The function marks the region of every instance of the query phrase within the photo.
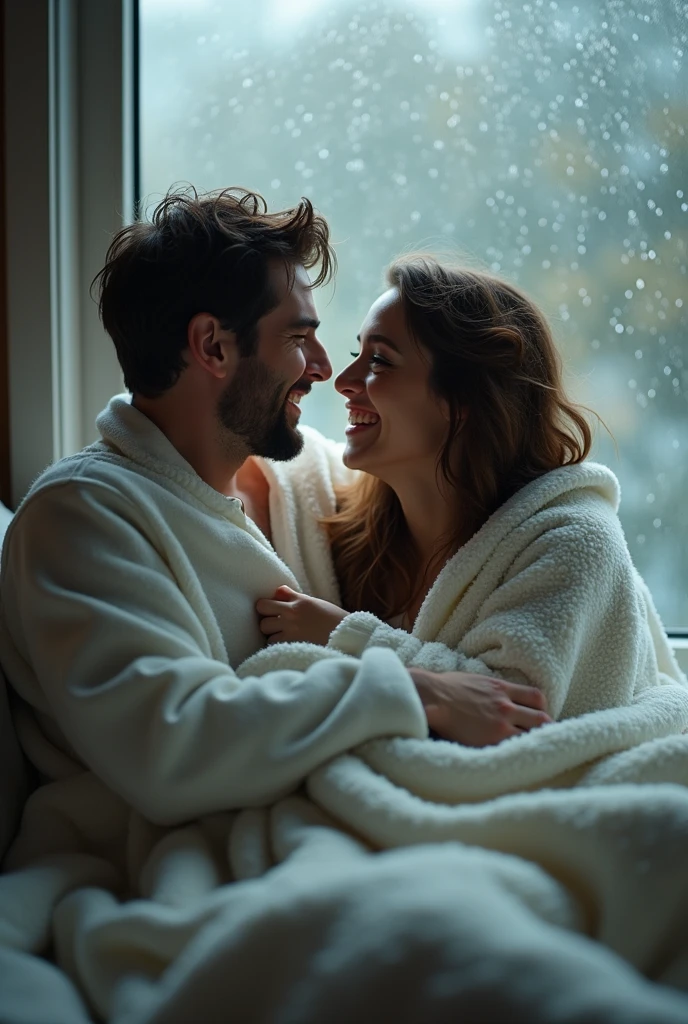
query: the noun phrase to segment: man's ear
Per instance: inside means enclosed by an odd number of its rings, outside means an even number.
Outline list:
[[[189,322],[187,330],[187,338],[190,355],[197,365],[218,379],[226,378],[234,369],[237,357],[235,333],[222,328],[217,318],[207,313],[197,313]]]

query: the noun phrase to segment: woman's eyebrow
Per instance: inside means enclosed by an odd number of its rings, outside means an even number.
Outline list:
[[[399,354],[403,354],[396,343],[386,336],[376,333],[367,334],[367,340],[384,344],[391,348]],[[360,345],[361,343],[361,337],[360,334],[356,337]]]

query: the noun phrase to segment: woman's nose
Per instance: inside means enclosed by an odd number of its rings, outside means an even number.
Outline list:
[[[365,387],[364,382],[357,370],[357,360],[347,366],[336,378],[334,385],[337,392],[348,397],[360,393]]]

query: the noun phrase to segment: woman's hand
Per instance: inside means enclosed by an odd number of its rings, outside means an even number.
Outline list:
[[[409,670],[424,707],[429,727],[444,739],[455,741],[467,746],[480,747],[499,743],[503,740],[552,721],[546,711],[546,701],[541,691],[534,687],[509,682],[488,676],[463,672],[435,673],[413,668]]]
[[[344,610],[331,603],[299,593],[286,586],[281,586],[276,591],[272,599],[260,599],[256,604],[256,610],[260,618],[259,628],[268,638],[268,644],[287,642],[304,641],[326,646],[331,633],[347,614]]]

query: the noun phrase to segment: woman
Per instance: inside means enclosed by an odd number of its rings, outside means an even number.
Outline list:
[[[682,679],[649,596],[632,563],[617,514],[620,488],[607,468],[587,461],[592,435],[582,411],[565,396],[558,355],[547,322],[534,304],[511,284],[475,270],[452,268],[424,255],[397,260],[388,271],[389,289],[373,304],[359,335],[360,349],[335,383],[350,412],[343,462],[358,473],[338,495],[338,508],[325,520],[344,608],[283,589],[256,605],[267,642],[308,641],[358,656],[368,645],[392,646],[404,662],[437,671],[454,670],[483,673],[540,689],[552,717],[561,718],[632,703],[642,691],[667,679]]]

